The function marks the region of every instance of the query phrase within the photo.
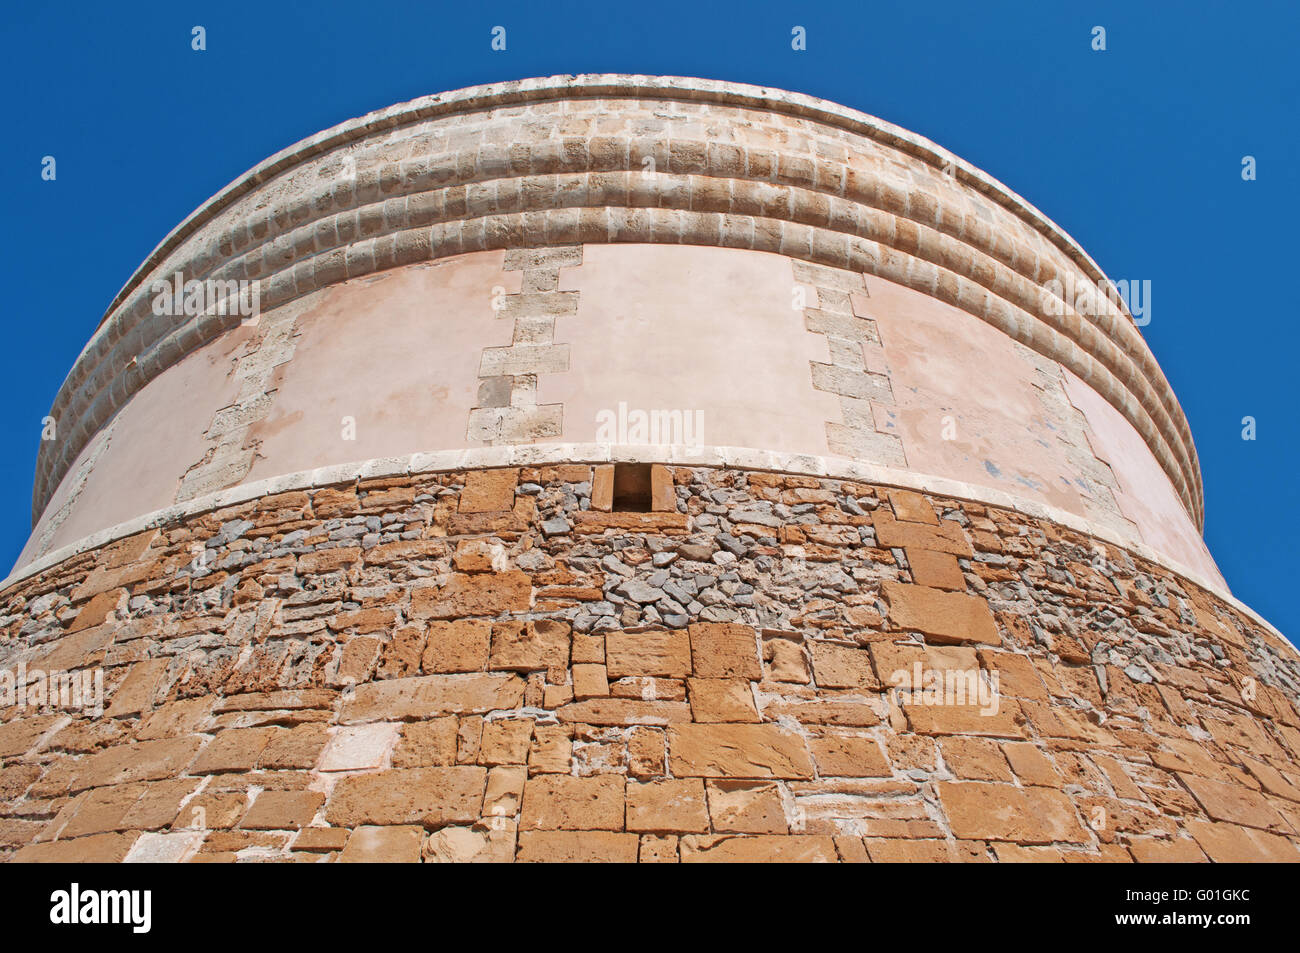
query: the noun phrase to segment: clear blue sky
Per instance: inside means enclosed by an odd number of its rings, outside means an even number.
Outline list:
[[[11,112],[0,150],[3,178],[4,361],[0,501],[0,573],[11,565],[29,532],[29,504],[40,425],[63,378],[117,291],[161,237],[207,197],[265,157],[309,134],[378,107],[465,85],[556,73],[639,72],[709,77],[788,88],[847,104],[928,136],[1009,185],[1071,233],[1111,276],[1152,280],[1152,323],[1143,330],[1190,419],[1205,478],[1208,542],[1234,592],[1295,639],[1300,635],[1300,602],[1295,598],[1298,440],[1295,270],[1300,130],[1297,126],[1299,14],[1296,3],[1015,2],[685,3],[257,3],[211,2],[4,4],[1,73]],[[57,158],[57,181],[42,182],[39,161],[47,154]],[[1241,180],[1242,156],[1257,157],[1258,181]],[[191,27],[206,27],[207,51],[190,50]],[[807,51],[791,51],[791,27],[807,28]],[[507,27],[507,51],[490,50],[490,30]],[[1107,28],[1107,51],[1089,48],[1096,24]],[[1257,440],[1240,439],[1245,415],[1257,418]]]

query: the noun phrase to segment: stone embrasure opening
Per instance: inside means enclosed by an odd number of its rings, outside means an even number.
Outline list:
[[[18,860],[973,860],[1300,860],[1300,659],[1260,625],[1162,567],[1071,529],[1007,509],[849,480],[708,467],[650,466],[651,511],[613,512],[615,467],[566,464],[372,478],[262,497],[145,531],[47,568],[0,593],[0,667],[35,672],[103,671],[103,710],[33,708],[9,697],[0,705],[0,855]],[[898,674],[921,670],[936,684],[968,685],[965,698],[899,691]]]
[[[613,512],[650,512],[652,508],[651,477],[651,466],[647,464],[628,464],[613,464],[613,487],[612,508]]]

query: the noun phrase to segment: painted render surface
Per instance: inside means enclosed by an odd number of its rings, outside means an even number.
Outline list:
[[[628,410],[698,412],[704,444],[841,457],[829,443],[827,425],[845,419],[836,395],[818,387],[810,366],[828,360],[828,338],[809,330],[805,310],[793,308],[796,288],[816,311],[817,286],[796,280],[790,258],[726,248],[635,244],[583,246],[581,263],[560,268],[556,293],[574,296],[573,312],[554,319],[556,360],[537,374],[533,404],[559,408],[558,431],[503,442],[596,442],[600,412]],[[876,277],[851,299],[850,323],[876,327],[875,338],[854,342],[862,368],[883,378],[883,397],[865,401],[877,430],[898,438],[898,457],[849,456],[1000,490],[1077,514],[1132,537],[1215,579],[1219,575],[1197,532],[1146,445],[1119,414],[1078,379],[957,308]],[[487,251],[394,270],[332,287],[293,304],[292,354],[257,389],[266,402],[240,437],[251,465],[209,490],[325,466],[425,451],[490,445],[469,435],[485,351],[512,345],[513,321],[493,309],[494,290],[508,301],[521,293],[521,273],[503,270],[503,252]],[[63,508],[79,468],[74,466],[49,511],[65,517],[42,548],[50,550],[130,518],[176,503],[179,484],[213,446],[214,419],[234,403],[246,353],[256,352],[279,313],[252,327],[239,327],[160,375],[127,405],[69,510]],[[45,528],[39,525],[18,566],[38,555]],[[1089,460],[1105,481],[1079,481],[1080,458]],[[355,439],[344,439],[350,417]]]

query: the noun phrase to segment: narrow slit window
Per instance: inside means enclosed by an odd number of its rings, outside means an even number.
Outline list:
[[[650,512],[652,508],[652,491],[651,464],[614,464],[612,511],[617,512]]]

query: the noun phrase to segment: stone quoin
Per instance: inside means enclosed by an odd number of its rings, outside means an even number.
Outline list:
[[[1003,185],[927,140],[868,115],[800,94],[698,79],[590,74],[502,83],[425,97],[350,121],[283,150],[223,189],[167,236],[119,293],[57,394],[35,474],[32,535],[0,592],[0,669],[57,678],[99,672],[98,708],[12,691],[0,709],[0,857],[14,861],[1300,861],[1300,655],[1274,628],[1231,595],[1201,537],[1205,500],[1189,425],[1122,297],[1062,290],[1107,287],[1105,274],[1067,234]],[[237,288],[257,314],[200,296],[155,308],[162,289]]]

